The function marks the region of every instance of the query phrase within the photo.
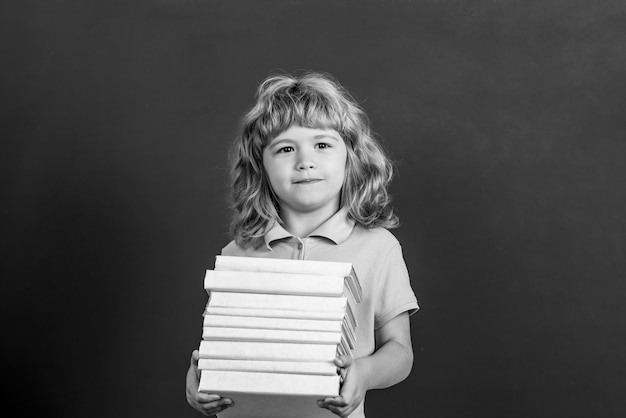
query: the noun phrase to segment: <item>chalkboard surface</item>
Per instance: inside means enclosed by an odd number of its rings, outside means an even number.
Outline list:
[[[202,288],[203,273],[228,240],[226,149],[242,113],[252,102],[257,83],[274,71],[318,70],[331,73],[348,88],[368,112],[373,127],[396,162],[398,173],[391,190],[403,226],[393,232],[399,238],[422,310],[411,318],[415,363],[410,378],[393,388],[368,393],[367,417],[620,417],[625,415],[626,319],[626,3],[619,1],[333,1],[180,1],[8,1],[0,7],[2,137],[3,221],[5,352],[7,396],[26,411],[61,417],[200,416],[185,403],[184,380],[190,354],[201,338],[201,313],[207,297]]]

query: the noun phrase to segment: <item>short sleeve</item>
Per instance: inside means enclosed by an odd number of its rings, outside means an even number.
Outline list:
[[[235,243],[234,239],[233,241],[229,242],[230,243],[223,248],[222,247],[221,255],[224,256],[240,256],[245,252]]]
[[[375,304],[374,325],[376,329],[380,328],[393,318],[402,313],[408,311],[409,315],[413,315],[419,308],[416,297],[412,289],[408,272],[403,256],[400,244],[397,241],[381,259],[380,267],[375,283],[375,293],[376,297]]]

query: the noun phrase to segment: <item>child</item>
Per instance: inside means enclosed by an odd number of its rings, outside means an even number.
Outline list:
[[[269,77],[258,88],[256,105],[243,117],[240,133],[234,144],[232,159],[233,188],[232,195],[234,213],[231,228],[233,239],[222,251],[222,255],[352,262],[363,289],[363,301],[355,306],[358,323],[354,359],[342,355],[335,362],[344,378],[339,396],[318,401],[318,405],[342,417],[364,417],[364,401],[367,390],[389,387],[405,379],[411,371],[413,359],[408,316],[418,309],[399,243],[387,229],[397,226],[398,221],[390,206],[386,188],[392,176],[391,163],[371,134],[367,117],[348,92],[328,75],[308,73],[300,77],[281,75]],[[206,415],[213,415],[233,405],[233,400],[198,392],[198,352],[194,350],[187,376],[187,400],[194,408]],[[320,418],[329,415],[320,408]]]

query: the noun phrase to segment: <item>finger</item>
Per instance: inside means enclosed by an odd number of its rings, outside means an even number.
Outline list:
[[[348,405],[348,403],[342,396],[338,396],[336,397],[325,398],[323,402],[324,402],[326,406],[344,407]]]
[[[223,398],[218,400],[201,406],[203,410],[209,414],[216,414],[230,407],[234,406],[234,402],[229,398]]]
[[[353,360],[351,356],[347,355],[343,355],[334,359],[334,364],[338,367],[342,368],[346,368],[350,366],[352,364]]]
[[[195,396],[198,392],[199,379],[198,379],[196,371],[193,366],[190,366],[187,371],[186,380],[186,389],[188,396],[190,395]]]
[[[348,373],[348,369],[341,367],[342,368],[338,368],[338,373],[341,378],[340,383],[342,387],[346,379]]]
[[[330,405],[326,408],[335,414],[342,417],[346,417],[349,415],[346,412],[345,408],[341,407],[337,407],[333,405]]]
[[[196,398],[197,402],[201,403],[205,403],[214,402],[219,400],[222,398],[217,394],[211,394],[200,392],[196,395]]]
[[[197,350],[193,350],[192,353],[190,361],[190,366],[194,369],[196,376],[199,381],[200,378],[200,372],[198,368],[199,355],[199,351]]]
[[[190,361],[190,365],[193,366],[197,367],[198,365],[199,356],[199,352],[196,348],[196,350],[193,350],[191,356]]]

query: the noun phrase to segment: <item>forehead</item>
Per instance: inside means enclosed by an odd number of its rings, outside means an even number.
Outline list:
[[[318,139],[327,138],[341,141],[342,139],[341,135],[334,129],[312,128],[304,127],[293,125],[270,140],[270,143],[282,140],[295,140]]]

